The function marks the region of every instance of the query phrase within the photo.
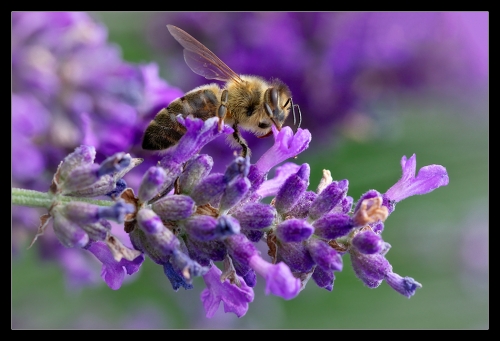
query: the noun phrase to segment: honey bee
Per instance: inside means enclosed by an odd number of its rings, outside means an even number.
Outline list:
[[[224,123],[232,126],[234,131],[228,140],[233,147],[241,146],[241,157],[250,156],[251,152],[245,140],[241,135],[239,128],[251,132],[261,138],[272,135],[272,124],[279,130],[292,109],[295,124],[295,109],[298,109],[299,121],[298,127],[300,127],[301,117],[300,109],[297,104],[293,104],[291,92],[288,86],[278,79],[273,79],[269,82],[260,77],[251,75],[238,75],[205,46],[183,30],[173,25],[166,25],[172,36],[184,47],[184,57],[185,61],[192,71],[208,79],[213,79],[225,82],[223,88],[215,83],[200,86],[188,92],[183,96],[174,100],[165,108],[159,111],[149,124],[143,136],[142,148],[146,150],[163,150],[176,144],[186,131],[185,127],[176,120],[176,116],[180,114],[184,117],[189,115],[205,120],[215,116],[219,117],[219,131]]]

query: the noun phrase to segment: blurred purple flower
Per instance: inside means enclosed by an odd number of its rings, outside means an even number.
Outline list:
[[[94,21],[88,14],[81,12],[13,12],[12,17],[12,108],[13,124],[12,135],[13,155],[27,155],[13,158],[13,169],[20,171],[13,173],[14,181],[25,181],[27,177],[38,182],[51,182],[40,174],[42,166],[54,171],[60,159],[87,138],[103,154],[97,156],[98,161],[118,151],[127,151],[138,143],[144,128],[157,111],[182,94],[180,90],[172,87],[158,77],[158,67],[154,64],[136,65],[125,62],[118,47],[108,43],[106,27]]]
[[[83,142],[97,147],[100,153],[95,157],[98,162],[117,152],[128,151],[138,144],[145,126],[156,112],[182,93],[179,89],[170,86],[158,76],[158,68],[155,64],[137,65],[125,62],[118,47],[107,42],[107,28],[83,12],[13,12],[11,38],[12,66],[12,186],[44,191],[48,190],[53,175],[60,161]],[[24,225],[16,223],[17,217],[22,216],[22,207],[13,207],[13,227]],[[148,167],[154,164],[153,160],[141,167]],[[64,267],[72,262],[60,262]],[[134,151],[135,156],[141,152]]]

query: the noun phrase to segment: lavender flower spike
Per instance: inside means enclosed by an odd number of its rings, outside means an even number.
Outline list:
[[[248,304],[253,301],[254,297],[253,289],[246,284],[242,277],[238,276],[240,280],[240,286],[233,284],[227,279],[221,282],[221,277],[222,271],[212,264],[210,269],[203,277],[207,288],[202,291],[201,295],[201,299],[206,312],[206,318],[212,318],[217,310],[222,300],[224,307],[224,312],[234,312],[239,318],[245,315],[248,309]]]
[[[402,175],[401,179],[384,194],[384,199],[391,201],[396,203],[408,197],[415,195],[419,195],[428,193],[442,186],[446,186],[449,182],[449,178],[445,167],[438,165],[429,165],[421,168],[415,178],[416,166],[416,155],[414,154],[407,160],[406,155],[401,158]]]

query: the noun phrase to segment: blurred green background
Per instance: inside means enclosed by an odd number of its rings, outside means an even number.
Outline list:
[[[383,238],[393,246],[387,256],[397,274],[414,278],[423,285],[410,300],[397,293],[384,282],[378,289],[368,289],[355,276],[350,266],[349,257],[344,257],[344,271],[337,273],[333,292],[319,288],[311,281],[296,299],[285,301],[279,297],[265,296],[261,277],[255,288],[255,299],[246,315],[239,319],[233,314],[224,314],[221,307],[214,318],[206,319],[199,296],[205,284],[199,277],[194,282],[195,289],[174,291],[160,268],[147,258],[140,272],[115,292],[103,284],[74,292],[66,290],[63,276],[57,265],[40,262],[34,249],[26,250],[12,261],[12,327],[18,329],[113,329],[134,328],[157,329],[365,329],[489,329],[489,224],[488,179],[489,95],[486,91],[464,105],[450,98],[405,96],[396,100],[396,114],[372,128],[378,132],[360,140],[348,124],[337,127],[332,133],[336,138],[330,149],[309,149],[298,157],[297,163],[308,162],[311,167],[311,189],[316,188],[323,169],[329,169],[334,179],[349,179],[349,194],[356,200],[367,190],[376,189],[383,193],[401,177],[400,158],[417,154],[417,168],[431,164],[440,164],[447,168],[450,184],[424,196],[411,197],[401,202],[386,222]],[[130,62],[156,61],[161,65],[163,56],[151,50],[144,38],[144,28],[152,13],[102,12],[92,13],[109,27],[109,40],[122,46],[124,59]],[[168,71],[162,70],[161,75],[169,82]]]

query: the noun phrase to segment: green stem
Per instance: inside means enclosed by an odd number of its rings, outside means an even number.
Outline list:
[[[42,192],[31,190],[15,188],[12,188],[12,205],[34,207],[43,207],[49,209],[51,206],[54,200],[56,200],[59,202],[73,202],[71,201],[84,202],[94,204],[100,206],[112,206],[115,202],[108,200],[100,200],[92,199],[81,197],[59,196],[55,196],[47,192]]]

